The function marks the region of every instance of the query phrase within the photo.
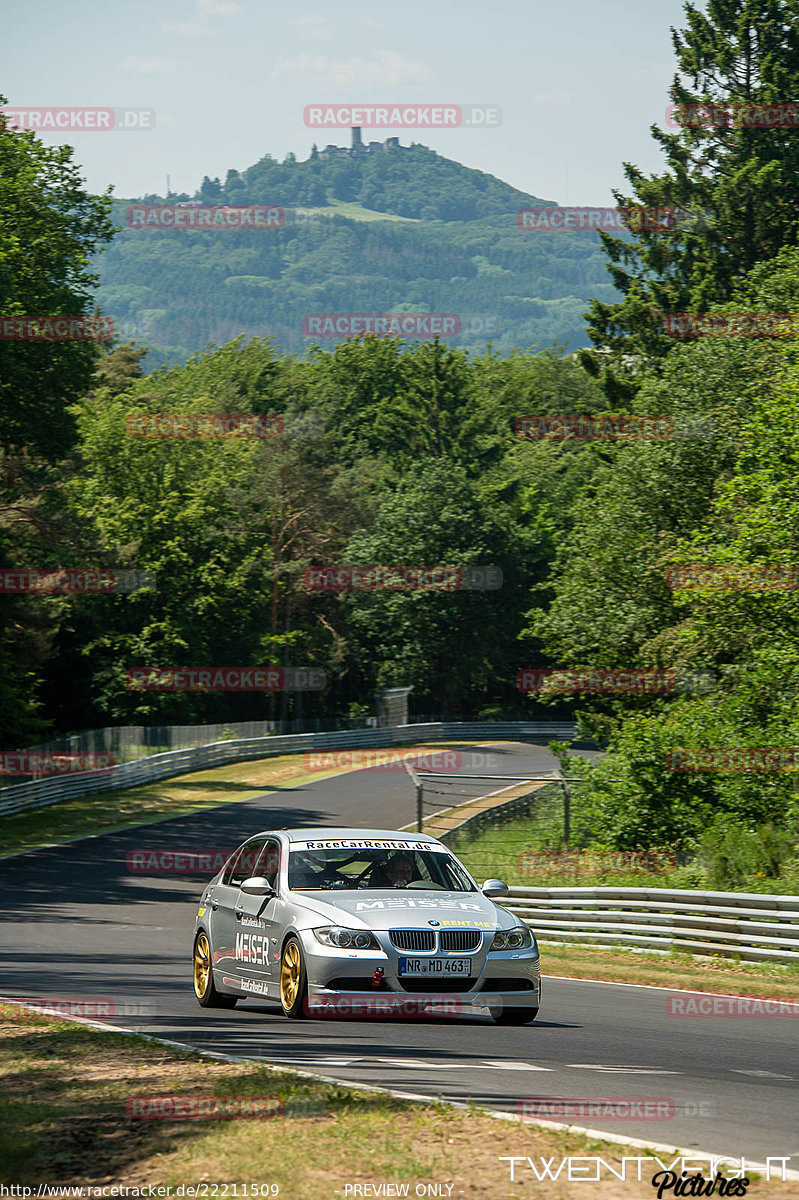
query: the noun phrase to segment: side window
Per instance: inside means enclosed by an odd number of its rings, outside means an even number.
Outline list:
[[[276,891],[277,886],[280,858],[280,843],[274,839],[269,839],[265,844],[253,874],[265,877]]]
[[[221,880],[221,884],[230,886],[232,881],[232,877],[237,868],[242,852],[241,848],[232,855],[227,864]]]
[[[226,873],[224,881],[234,887],[240,886],[243,881],[256,873],[255,868],[265,843],[265,839],[257,838],[246,843],[241,849],[230,870]]]

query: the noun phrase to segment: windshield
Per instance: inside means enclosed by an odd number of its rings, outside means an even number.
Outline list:
[[[296,890],[324,890],[405,889],[469,892],[477,890],[461,866],[451,855],[436,851],[399,850],[388,852],[383,849],[370,848],[357,850],[332,848],[292,850],[289,857],[289,888]]]

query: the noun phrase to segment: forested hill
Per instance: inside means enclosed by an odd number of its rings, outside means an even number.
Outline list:
[[[281,164],[268,154],[244,172],[229,170],[225,182],[206,178],[195,197],[208,203],[326,206],[330,200],[359,203],[376,212],[423,220],[468,221],[504,213],[515,213],[521,206],[543,204],[542,200],[521,191],[491,176],[443,157],[419,143],[409,147],[388,146],[371,153],[319,155],[300,162],[291,155]]]
[[[303,333],[304,317],[318,312],[440,312],[459,315],[461,331],[452,344],[483,351],[490,343],[500,352],[559,343],[571,350],[586,344],[583,315],[591,298],[615,300],[596,234],[526,232],[516,226],[518,208],[550,203],[418,145],[381,147],[371,153],[321,152],[302,162],[289,155],[281,164],[268,155],[244,171],[228,170],[225,180],[205,178],[194,197],[169,195],[168,203],[198,201],[206,205],[275,205],[287,210],[284,228],[211,231],[132,229],[125,222],[131,200],[117,201],[113,215],[120,232],[99,260],[98,304],[116,320],[120,337],[150,346],[146,368],[179,363],[211,343],[221,344],[236,336],[271,336],[280,350],[302,354],[313,341]],[[136,202],[164,205],[166,197],[147,195]]]

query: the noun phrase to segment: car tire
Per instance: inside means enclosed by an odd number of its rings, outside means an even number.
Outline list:
[[[301,943],[295,935],[287,939],[282,951],[280,965],[280,981],[279,985],[281,1005],[285,1016],[291,1019],[302,1019],[306,1014],[308,989],[307,975]]]
[[[213,977],[210,946],[207,935],[204,931],[200,930],[195,939],[193,957],[193,978],[195,995],[200,1005],[205,1008],[234,1008],[238,996],[220,993],[216,988]]]
[[[499,1008],[490,1010],[495,1024],[502,1025],[524,1025],[535,1020],[539,1012],[538,1007],[515,1007]]]

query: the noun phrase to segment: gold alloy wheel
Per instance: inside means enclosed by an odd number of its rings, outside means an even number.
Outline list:
[[[283,1006],[286,1011],[290,1010],[296,1002],[300,984],[301,968],[299,949],[296,942],[290,941],[284,950],[281,963],[280,982],[280,993]]]
[[[209,944],[205,933],[200,933],[196,939],[194,957],[194,968],[193,972],[195,993],[199,998],[203,998],[208,990],[210,978],[211,961]]]

